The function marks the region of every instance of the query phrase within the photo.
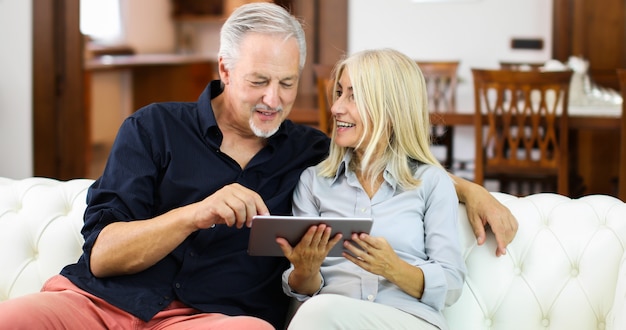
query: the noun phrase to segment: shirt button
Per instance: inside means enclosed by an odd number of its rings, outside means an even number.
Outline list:
[[[363,213],[365,213],[367,209],[366,208],[362,208],[361,211]]]
[[[373,301],[374,300],[374,296],[370,294],[370,295],[367,296],[367,298],[369,301]]]
[[[180,283],[175,283],[175,288],[180,289],[181,286]]]

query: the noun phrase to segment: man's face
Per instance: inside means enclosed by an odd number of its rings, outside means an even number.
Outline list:
[[[235,61],[233,69],[225,73],[230,104],[235,108],[237,124],[248,125],[255,135],[262,137],[268,137],[275,133],[284,119],[289,115],[296,97],[299,78],[299,51],[297,42],[295,38],[283,39],[285,37],[254,33],[250,33],[243,40],[240,46],[240,58]]]

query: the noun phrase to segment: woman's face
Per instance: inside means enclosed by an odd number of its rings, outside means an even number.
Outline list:
[[[358,111],[354,96],[354,92],[348,70],[344,69],[337,82],[337,90],[334,101],[331,108],[331,112],[335,120],[336,129],[336,133],[334,137],[334,143],[342,147],[348,147],[355,148],[365,132],[363,121]]]

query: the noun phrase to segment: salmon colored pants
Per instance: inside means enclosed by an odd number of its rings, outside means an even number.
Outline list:
[[[154,316],[150,321],[146,322],[77,287],[62,275],[56,275],[46,282],[41,292],[11,299],[0,303],[0,329],[55,329],[153,329],[245,329],[274,330],[273,325],[261,319],[248,316],[229,316],[218,313],[203,313],[193,308],[188,307],[179,301],[175,301]]]

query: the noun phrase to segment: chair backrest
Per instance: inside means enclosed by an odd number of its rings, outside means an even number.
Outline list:
[[[476,153],[475,176],[474,181],[482,186],[485,174],[494,175],[524,176],[533,174],[543,176],[557,176],[557,193],[568,195],[569,158],[568,153],[568,93],[572,71],[533,71],[472,69],[474,84]]]
[[[428,97],[429,111],[432,113],[437,113],[452,112],[456,111],[456,93],[458,81],[457,71],[459,65],[459,61],[419,61],[415,61],[424,75]],[[454,132],[452,126],[445,125],[445,121],[443,125],[435,124],[432,125],[431,133],[432,145],[445,147],[445,158],[438,157],[440,162],[444,167],[449,169],[453,167],[454,146],[453,139]]]
[[[429,101],[429,111],[434,112],[451,112],[456,110],[456,92],[458,80],[457,73],[459,61],[416,61],[424,76],[428,93]]]
[[[333,69],[333,65],[327,64],[314,64],[313,66],[317,89],[317,97],[319,121],[318,125],[320,130],[330,136],[332,132],[332,122],[331,120],[332,116],[330,112],[331,100],[331,95],[330,95],[332,86],[331,81],[331,74]]]
[[[457,73],[459,61],[416,61],[422,72],[425,78],[426,82],[429,100],[429,110],[432,112],[450,112],[456,110],[456,92],[458,81]],[[318,64],[313,65],[316,80],[319,115],[319,129],[330,135],[332,132],[332,126],[330,110],[331,100],[331,76],[334,66],[329,64]]]
[[[617,72],[621,91],[622,101],[622,108],[620,134],[620,160],[618,178],[618,196],[622,201],[626,201],[626,69],[618,69]]]

